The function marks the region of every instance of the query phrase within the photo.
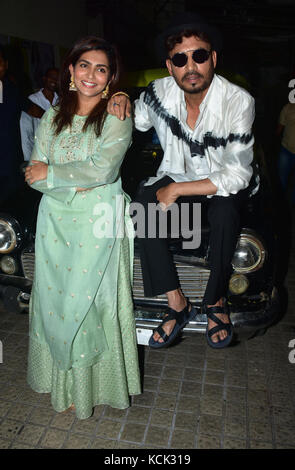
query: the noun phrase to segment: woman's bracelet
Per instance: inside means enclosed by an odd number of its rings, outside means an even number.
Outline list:
[[[119,91],[112,95],[112,97],[114,97],[119,95],[123,95],[130,99],[130,96],[126,93],[122,91]]]

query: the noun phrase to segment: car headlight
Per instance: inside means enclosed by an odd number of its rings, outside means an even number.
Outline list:
[[[236,295],[243,294],[247,290],[249,286],[249,282],[247,278],[244,274],[236,273],[231,276],[229,283],[229,288],[232,293]]]
[[[10,217],[8,218],[0,218],[0,254],[9,253],[13,250],[19,245],[21,237],[19,225],[17,221]]]
[[[0,267],[2,271],[6,274],[10,274],[10,275],[14,274],[17,270],[18,268],[16,260],[12,257],[6,255],[2,257],[0,261]]]
[[[235,271],[239,273],[248,273],[257,270],[261,268],[265,260],[266,255],[266,251],[262,243],[254,234],[250,233],[242,233],[238,241],[237,245],[232,261],[232,265]]]

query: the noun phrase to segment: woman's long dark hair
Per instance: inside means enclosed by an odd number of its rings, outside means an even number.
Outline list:
[[[115,91],[119,78],[120,67],[118,54],[116,48],[105,40],[94,36],[90,36],[81,39],[75,43],[73,47],[69,52],[65,59],[61,68],[60,78],[59,103],[55,108],[57,112],[53,121],[56,127],[55,133],[58,134],[66,127],[72,124],[73,117],[78,108],[78,100],[77,93],[69,90],[70,78],[70,73],[69,68],[70,64],[75,65],[83,53],[93,50],[100,50],[104,52],[108,58],[110,70],[109,78],[113,77],[112,81],[109,85],[109,97]],[[88,126],[93,125],[97,136],[100,135],[102,127],[106,114],[108,99],[101,99],[88,116],[83,127],[83,131],[87,130]]]

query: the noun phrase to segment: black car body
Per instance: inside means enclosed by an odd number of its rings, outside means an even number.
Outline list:
[[[271,325],[277,319],[279,312],[278,292],[275,281],[275,274],[277,259],[277,240],[273,225],[272,205],[267,186],[262,176],[259,191],[249,199],[241,215],[241,230],[232,264],[233,269],[228,289],[228,303],[234,328],[240,337],[250,337]],[[14,311],[27,310],[34,274],[34,242],[37,212],[41,194],[24,185],[17,194],[0,207],[0,294],[7,308]],[[197,249],[182,249],[182,239],[173,239],[169,241],[183,292],[197,308],[197,317],[185,327],[184,331],[195,333],[199,332],[204,333],[206,329],[207,319],[200,309],[210,271],[208,260],[210,247],[209,242],[210,230],[206,221],[206,215],[202,213],[201,244]],[[160,323],[167,305],[167,301],[164,295],[148,299],[144,294],[140,261],[135,239],[133,294],[138,338],[139,343],[146,344],[152,329]],[[161,148],[146,137],[141,147],[135,144],[129,151],[122,170],[123,188],[132,195],[141,179],[155,173],[162,156]],[[134,161],[141,162],[136,170]]]

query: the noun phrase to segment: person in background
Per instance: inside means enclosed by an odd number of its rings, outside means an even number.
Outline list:
[[[44,87],[37,92],[28,96],[29,100],[39,106],[44,112],[48,110],[50,106],[56,105],[58,101],[58,96],[57,92],[58,84],[59,70],[56,68],[49,68],[44,75],[43,80]],[[36,131],[40,122],[40,118],[34,117],[24,111],[21,113],[20,124],[21,138],[24,160],[29,161],[33,149]]]
[[[287,190],[288,182],[290,174],[295,167],[295,103],[287,103],[282,109],[280,113],[278,125],[277,130],[277,135],[282,136],[281,145],[278,161],[278,169],[280,181],[285,192]],[[292,194],[292,204],[295,205],[295,185]]]
[[[65,60],[61,72],[60,98],[58,105],[45,113],[37,130],[35,145],[25,177],[30,186],[44,193],[39,206],[35,248],[35,275],[30,304],[30,334],[28,368],[28,383],[36,392],[51,393],[51,401],[55,411],[60,412],[74,406],[79,419],[88,419],[96,405],[103,404],[122,409],[130,405],[129,396],[141,393],[136,334],[131,288],[131,270],[133,255],[133,238],[126,235],[124,228],[132,223],[128,214],[128,199],[122,190],[120,168],[126,152],[131,142],[133,124],[131,118],[121,121],[106,112],[109,90],[113,90],[119,78],[118,56],[115,48],[103,39],[91,36],[76,42]]]
[[[20,167],[23,162],[23,156],[21,147],[20,124],[20,116],[22,111],[24,111],[32,116],[37,117],[41,116],[41,108],[36,104],[27,99],[23,98],[22,94],[14,82],[10,79],[8,71],[8,58],[5,47],[0,46],[0,84],[1,88],[0,101],[0,140],[1,144],[0,149],[0,203],[4,203],[9,198],[13,196],[23,184],[23,176],[21,172]]]

